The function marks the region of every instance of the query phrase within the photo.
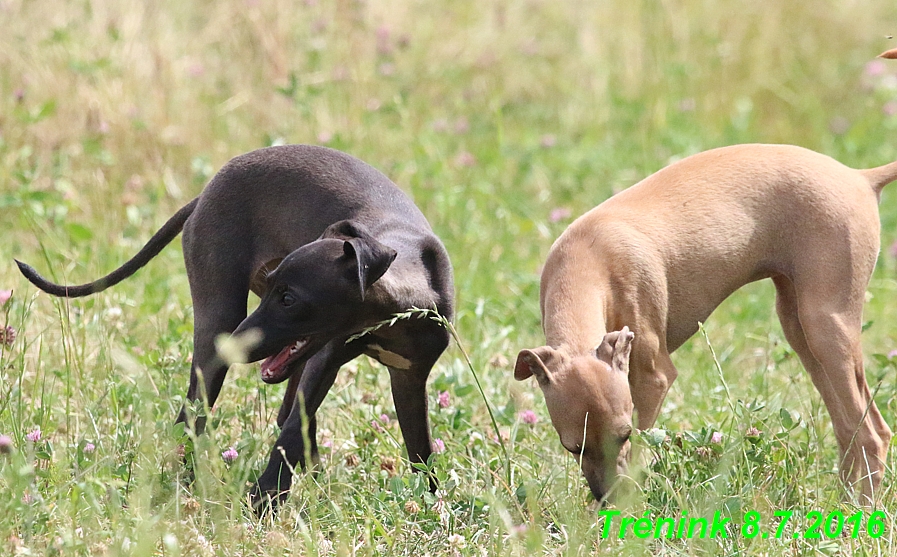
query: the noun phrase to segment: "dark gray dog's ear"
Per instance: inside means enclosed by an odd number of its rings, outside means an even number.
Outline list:
[[[343,242],[344,256],[354,261],[357,272],[357,276],[362,302],[364,299],[366,290],[384,274],[397,256],[397,251],[371,238],[352,238]]]
[[[333,238],[346,240],[354,238],[373,238],[368,229],[361,223],[351,220],[343,220],[332,223],[325,229],[320,238]]]
[[[359,222],[351,220],[342,220],[329,225],[322,234],[320,238],[332,238],[344,240],[344,255],[354,262],[353,277],[357,276],[360,291],[361,299],[364,300],[366,290],[384,274],[397,256],[397,252],[376,240],[365,225]]]

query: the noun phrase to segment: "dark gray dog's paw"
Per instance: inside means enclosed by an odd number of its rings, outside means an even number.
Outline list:
[[[280,505],[286,501],[289,493],[289,489],[288,485],[285,489],[273,489],[269,490],[263,489],[258,484],[254,485],[249,494],[249,502],[252,509],[256,516],[261,517],[269,513],[275,513]]]

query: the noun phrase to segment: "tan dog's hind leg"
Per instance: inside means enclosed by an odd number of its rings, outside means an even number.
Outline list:
[[[815,284],[814,287],[798,293],[793,282],[783,275],[773,279],[777,289],[777,311],[787,340],[797,353],[821,395],[831,417],[841,456],[841,477],[847,485],[854,485],[865,503],[871,503],[881,482],[887,448],[891,438],[891,432],[872,400],[864,374],[860,339],[863,292],[846,293]]]

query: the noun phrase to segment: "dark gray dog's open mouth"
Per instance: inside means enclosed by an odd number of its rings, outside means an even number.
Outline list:
[[[290,374],[289,369],[290,364],[301,358],[308,350],[311,338],[305,337],[298,340],[282,349],[280,352],[267,358],[262,362],[260,375],[262,380],[267,383],[272,384],[280,383],[288,378]]]

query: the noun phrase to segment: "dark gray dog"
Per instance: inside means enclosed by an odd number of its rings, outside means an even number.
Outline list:
[[[55,296],[78,297],[101,291],[132,275],[161,251],[183,228],[183,249],[194,308],[194,355],[186,400],[195,402],[204,392],[210,407],[216,401],[229,366],[216,350],[216,336],[233,333],[235,340],[252,338],[246,361],[263,360],[260,377],[269,384],[290,379],[277,421],[282,430],[265,469],[252,493],[254,507],[260,510],[285,498],[291,483],[290,467],[306,467],[302,425],[306,419],[296,402],[298,393],[303,397],[312,460],[317,460],[315,414],[342,365],[364,353],[388,367],[396,411],[411,462],[425,463],[431,454],[426,389],[428,373],[449,342],[448,333],[440,323],[428,318],[403,319],[350,341],[357,333],[410,308],[434,309],[451,320],[454,294],[451,265],[445,249],[413,202],[383,174],[359,160],[332,149],[309,146],[283,146],[261,149],[232,159],[212,180],[199,196],[177,212],[132,259],[105,277],[82,286],[60,286],[45,280],[32,267],[17,261],[21,271],[36,287]],[[262,298],[257,310],[247,318],[247,298],[250,290]],[[201,432],[205,419],[196,418],[196,430]],[[187,420],[186,406],[177,421]]]

